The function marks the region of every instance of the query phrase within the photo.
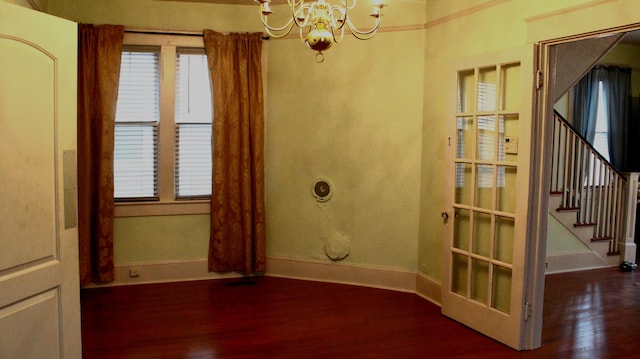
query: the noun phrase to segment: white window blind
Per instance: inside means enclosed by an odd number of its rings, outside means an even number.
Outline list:
[[[160,75],[159,62],[159,54],[157,50],[141,49],[131,49],[123,51],[119,84],[118,100],[116,114],[114,161],[114,196],[116,200],[149,199],[156,199],[158,195],[158,132],[160,89],[159,79]]]
[[[495,160],[495,116],[478,116],[477,121],[478,130],[477,141],[477,158],[480,160],[487,160],[491,161]],[[479,164],[477,167],[477,186],[481,188],[493,187],[493,165]]]
[[[211,196],[212,160],[212,108],[210,79],[206,55],[202,49],[177,49],[175,122],[176,126],[175,168],[175,194],[177,199],[205,198]]]

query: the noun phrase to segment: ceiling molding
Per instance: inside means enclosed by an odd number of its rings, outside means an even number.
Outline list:
[[[477,12],[485,10],[489,8],[497,6],[512,0],[491,0],[475,6],[467,8],[458,12],[436,19],[430,21],[424,26],[427,28],[433,27],[439,25],[468,16]]]
[[[153,0],[156,1],[172,2],[195,3],[204,3],[215,4],[236,5],[256,5],[257,7],[257,2],[254,0]],[[282,4],[286,4],[287,0],[272,0],[272,4],[275,5]]]

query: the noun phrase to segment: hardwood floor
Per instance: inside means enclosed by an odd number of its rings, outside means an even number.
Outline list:
[[[446,358],[631,358],[640,354],[640,276],[637,272],[623,273],[614,268],[610,269],[551,275],[546,278],[543,347],[533,351],[517,352],[441,315],[440,308],[414,294],[344,285],[266,277],[248,280],[219,280],[87,289],[82,291],[82,317],[83,355],[85,359],[117,358]]]

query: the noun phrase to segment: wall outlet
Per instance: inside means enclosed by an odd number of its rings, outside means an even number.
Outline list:
[[[130,268],[129,273],[129,277],[135,278],[139,277],[139,273],[137,268]]]

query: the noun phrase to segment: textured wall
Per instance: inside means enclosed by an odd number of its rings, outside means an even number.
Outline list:
[[[343,232],[351,239],[351,254],[345,262],[415,269],[417,263],[420,157],[422,116],[423,30],[402,32],[380,33],[372,40],[364,42],[348,39],[326,52],[326,61],[322,64],[312,63],[313,54],[297,41],[288,40],[270,42],[267,141],[268,244],[269,254],[297,258],[325,259],[324,240],[335,231]],[[334,183],[335,194],[329,202],[318,204],[311,194],[312,185],[316,177],[327,177]]]
[[[325,239],[333,232],[343,232],[350,240],[351,253],[344,261],[349,263],[415,270],[417,262],[421,133],[422,125],[424,30],[381,32],[371,41],[359,41],[349,37],[326,52],[326,62],[321,64],[314,63],[314,54],[297,38],[268,41],[266,157],[267,247],[269,256],[330,261],[324,254]],[[257,6],[235,6],[148,0],[65,0],[50,2],[48,11],[79,22],[123,24],[127,27],[178,30],[261,31]],[[116,263],[147,262],[203,258],[207,255],[209,221],[201,216],[160,217],[116,218]],[[396,2],[385,8],[384,27],[424,24],[424,2]],[[310,193],[314,179],[322,176],[330,178],[335,186],[335,195],[328,203],[318,204]],[[177,250],[176,242],[186,244]]]
[[[438,281],[441,275],[443,226],[440,214],[446,205],[447,164],[444,160],[451,125],[447,121],[455,95],[455,83],[450,83],[452,64],[462,59],[526,45],[534,41],[584,32],[595,27],[624,22],[632,12],[618,10],[631,7],[632,1],[554,0],[397,0],[391,0],[384,17],[385,25],[401,31],[379,33],[373,40],[362,42],[350,38],[328,50],[324,64],[313,63],[313,53],[296,39],[268,41],[268,77],[266,151],[268,252],[269,256],[327,260],[323,252],[325,238],[335,231],[343,232],[350,238],[351,254],[345,261],[356,264],[418,270]],[[147,0],[58,0],[44,2],[48,12],[80,22],[124,24],[129,27],[175,30],[261,31],[255,7]],[[117,219],[116,261],[160,261],[205,256],[208,220],[197,217],[192,234],[195,242],[187,252],[173,252],[175,237],[182,225],[180,218],[157,217],[144,219]],[[319,205],[311,195],[311,187],[316,177],[328,177],[335,185],[335,196],[328,202]],[[154,256],[150,257],[145,245],[138,244],[131,233],[141,233],[155,240]],[[544,16],[584,12],[586,17]],[[417,29],[403,28],[418,24]]]

